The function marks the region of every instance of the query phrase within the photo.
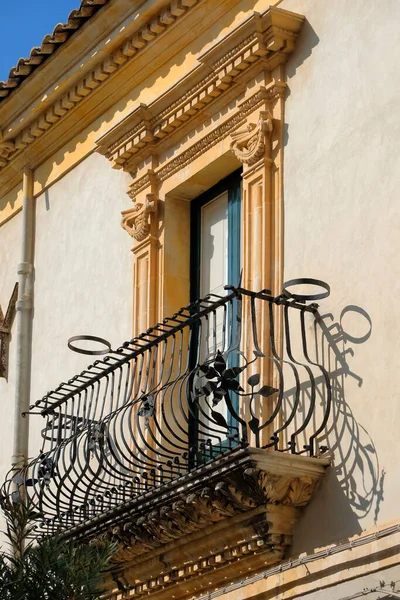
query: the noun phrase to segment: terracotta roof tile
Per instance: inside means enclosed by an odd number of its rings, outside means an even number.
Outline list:
[[[43,38],[41,46],[35,47],[31,50],[29,58],[20,58],[16,66],[9,71],[9,77],[7,81],[0,81],[0,102],[12,93],[31,73],[60,47],[65,42],[95,13],[110,0],[81,0],[80,8],[74,10],[69,14],[68,21],[63,24],[57,24],[52,33],[47,35]]]

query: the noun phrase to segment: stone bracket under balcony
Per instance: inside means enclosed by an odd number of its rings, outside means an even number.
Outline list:
[[[319,483],[329,462],[326,458],[313,458],[253,448],[240,448],[221,457],[174,482],[161,490],[153,490],[136,502],[125,505],[102,522],[97,520],[88,527],[81,526],[71,534],[85,539],[108,538],[117,542],[118,549],[113,566],[113,581],[109,582],[114,591],[110,597],[114,599],[134,598],[146,595],[165,597],[165,589],[174,585],[173,597],[178,598],[222,585],[226,578],[237,578],[281,561],[292,542],[293,530],[302,508],[307,505]]]

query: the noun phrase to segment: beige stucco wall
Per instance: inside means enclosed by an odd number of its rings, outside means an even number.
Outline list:
[[[398,111],[400,92],[397,52],[399,37],[400,4],[396,1],[347,0],[284,0],[279,7],[303,13],[307,18],[295,51],[288,62],[288,82],[290,90],[286,106],[285,181],[285,279],[307,275],[325,280],[332,286],[331,297],[323,302],[323,312],[334,315],[328,324],[340,323],[342,310],[355,305],[342,316],[342,324],[350,336],[361,337],[371,329],[365,314],[360,314],[359,308],[367,313],[372,323],[372,335],[362,343],[337,341],[338,350],[351,348],[355,355],[347,354],[342,364],[331,362],[329,370],[348,368],[351,372],[346,378],[339,375],[333,379],[335,404],[329,443],[333,449],[335,466],[325,479],[321,491],[306,511],[293,552],[308,550],[369,528],[375,521],[382,523],[398,517],[398,500],[400,492],[399,470],[396,458],[398,434],[397,411],[399,391],[399,314],[400,268],[398,258],[398,234],[400,223],[398,196],[400,173],[398,145],[400,130]]]
[[[387,569],[382,569],[376,573],[357,578],[348,582],[341,584],[336,581],[332,581],[333,585],[327,590],[317,590],[313,593],[305,594],[300,591],[299,595],[294,597],[300,597],[304,600],[326,600],[327,596],[331,600],[347,600],[361,598],[364,600],[375,600],[378,598],[387,598],[390,600],[397,597],[391,595],[391,582],[398,582],[400,574],[400,567],[394,567]]]
[[[396,460],[399,342],[397,298],[400,276],[397,255],[399,215],[396,193],[399,182],[398,153],[399,126],[394,109],[399,98],[398,68],[393,49],[398,46],[397,33],[400,6],[396,0],[378,3],[373,0],[283,0],[279,7],[305,14],[307,19],[288,67],[289,94],[286,105],[285,173],[285,279],[308,275],[329,281],[333,294],[323,304],[323,314],[332,313],[325,323],[342,325],[351,337],[325,340],[326,366],[334,373],[334,407],[327,440],[335,463],[299,525],[292,555],[316,548],[398,518],[399,479]],[[114,347],[130,336],[132,325],[132,239],[119,227],[120,211],[131,206],[125,191],[130,180],[126,173],[114,171],[104,157],[92,153],[94,140],[141,101],[151,100],[195,63],[185,48],[174,60],[177,66],[171,70],[171,61],[145,83],[141,92],[134,90],[36,171],[36,192],[57,179],[36,201],[35,302],[33,336],[32,401],[86,366],[90,360],[67,349],[68,337],[85,332],[107,338]],[[6,276],[0,278],[0,300],[4,310],[13,284],[20,251],[20,214],[0,228],[0,248],[5,254]],[[223,30],[242,18],[244,13],[232,10],[217,27],[193,42],[192,52],[213,39],[219,26]],[[8,433],[1,437],[0,469],[10,461],[13,409],[6,413]],[[10,384],[0,380],[0,398],[13,406],[13,348],[11,344]],[[31,418],[31,455],[37,454],[41,417]],[[243,10],[266,8],[266,3],[243,2]],[[353,350],[335,363],[333,355],[347,349]],[[366,337],[362,344],[353,338]]]
[[[7,379],[0,378],[1,429],[0,442],[0,485],[11,467],[11,458],[13,451],[13,438],[14,404],[15,400],[16,332],[17,319],[14,317],[9,347],[9,370]],[[22,228],[22,213],[18,213],[14,218],[3,225],[0,230],[0,303],[4,316],[7,309],[14,286],[18,279],[17,268],[20,261],[20,248],[16,241],[20,239]]]
[[[97,358],[74,353],[67,348],[67,341],[72,335],[89,334],[99,336],[109,340],[114,349],[131,336],[132,318],[132,267],[131,240],[120,226],[120,213],[127,203],[125,192],[127,181],[126,174],[109,169],[102,156],[93,154],[36,199],[35,296],[32,357],[32,399],[36,400],[55,387],[62,381],[73,376]],[[32,417],[31,422],[31,452],[37,453],[37,430],[44,425],[41,417]]]

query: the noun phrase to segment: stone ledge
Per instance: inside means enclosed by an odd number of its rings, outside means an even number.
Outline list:
[[[117,542],[119,547],[113,563],[111,588],[117,583],[124,599],[150,594],[165,594],[165,589],[174,586],[175,598],[183,597],[188,593],[195,593],[211,576],[214,585],[221,584],[227,578],[250,572],[279,562],[292,542],[293,529],[302,507],[308,503],[324,473],[328,461],[270,451],[247,448],[229,453],[182,478],[168,489],[156,490],[141,501],[137,500],[134,506],[128,507],[101,527],[101,533],[96,535],[97,526],[74,533],[74,537],[90,539],[108,538]],[[111,597],[117,598],[115,588]]]

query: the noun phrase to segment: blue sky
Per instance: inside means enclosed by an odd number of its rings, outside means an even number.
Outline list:
[[[33,46],[39,46],[44,36],[52,31],[57,23],[66,21],[69,14],[73,9],[79,8],[80,0],[0,0],[0,80],[6,80],[10,69],[15,66],[19,59],[28,57]]]

